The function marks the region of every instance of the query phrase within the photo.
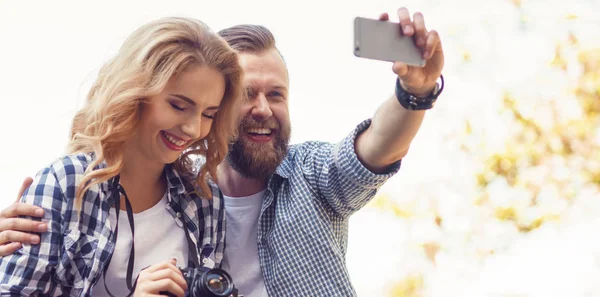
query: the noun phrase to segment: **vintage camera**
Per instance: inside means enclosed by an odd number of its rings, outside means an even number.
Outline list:
[[[211,268],[200,267],[202,268],[180,268],[181,271],[188,286],[188,290],[186,293],[186,297],[243,297],[239,296],[231,277],[227,272],[218,268],[209,269]],[[171,297],[175,297],[174,295],[168,292],[163,292],[163,294]]]

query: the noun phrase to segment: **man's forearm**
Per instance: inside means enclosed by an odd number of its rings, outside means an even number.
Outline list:
[[[382,173],[392,164],[402,159],[407,153],[411,143],[421,125],[425,111],[415,111],[405,109],[398,101],[396,96],[392,96],[382,104],[376,112],[372,120],[370,127],[357,137],[355,144],[355,149],[359,159],[368,169],[375,173]]]

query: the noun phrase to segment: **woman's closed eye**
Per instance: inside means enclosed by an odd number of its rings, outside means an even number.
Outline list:
[[[215,116],[219,110],[219,106],[211,106],[204,109],[202,115],[206,118],[211,120],[215,118]]]
[[[186,108],[181,106],[174,103],[170,103],[171,106],[175,109],[179,111],[185,111],[186,109]]]

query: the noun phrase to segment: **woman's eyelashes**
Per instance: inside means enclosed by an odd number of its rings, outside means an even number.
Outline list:
[[[170,102],[168,103],[172,106],[171,107],[178,111],[182,111],[181,112],[188,110],[188,107],[183,104],[176,102]],[[207,109],[211,112],[206,113],[202,113],[202,117],[203,116],[208,119],[214,119],[215,115],[216,115],[217,111],[215,111],[215,108],[211,108]]]
[[[170,103],[171,106],[175,109],[179,111],[185,111],[186,109],[186,108],[179,105],[175,103]]]

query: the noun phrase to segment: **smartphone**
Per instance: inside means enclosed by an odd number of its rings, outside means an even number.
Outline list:
[[[415,44],[413,38],[402,35],[400,25],[397,23],[359,17],[356,17],[354,21],[354,55],[358,57],[383,61],[391,61],[389,62],[401,61],[409,65],[421,67],[425,66],[426,62],[422,57],[422,51]]]

